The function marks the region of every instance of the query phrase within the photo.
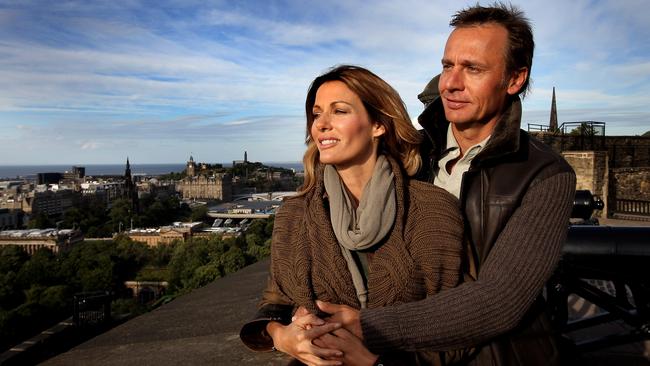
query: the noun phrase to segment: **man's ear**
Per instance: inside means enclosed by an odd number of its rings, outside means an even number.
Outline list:
[[[508,84],[507,93],[510,95],[514,95],[518,93],[521,89],[527,79],[529,71],[526,67],[518,69],[512,73],[509,80]]]

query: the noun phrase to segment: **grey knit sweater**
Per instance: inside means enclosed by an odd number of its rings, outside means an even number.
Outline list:
[[[365,344],[373,351],[411,350],[424,349],[446,350],[477,345],[515,328],[537,296],[545,281],[550,277],[559,258],[566,234],[567,217],[570,211],[575,187],[575,177],[573,173],[560,173],[535,183],[526,193],[520,206],[508,222],[481,268],[476,282],[468,282],[417,302],[375,309],[362,309],[361,320]]]

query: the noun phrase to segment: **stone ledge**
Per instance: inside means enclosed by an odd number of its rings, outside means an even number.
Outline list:
[[[266,260],[247,267],[236,273],[229,275],[179,298],[151,312],[138,317],[114,328],[42,364],[51,366],[64,365],[177,365],[181,364],[202,365],[282,365],[287,363],[289,359],[278,352],[270,353],[255,353],[246,348],[239,338],[239,331],[243,322],[253,317],[262,291],[266,284],[269,262]]]

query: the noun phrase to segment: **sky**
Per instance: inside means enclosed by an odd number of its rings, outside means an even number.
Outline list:
[[[441,70],[440,60],[451,29],[448,24],[453,13],[477,1],[402,0],[260,1],[156,0],[56,1],[0,0],[0,165],[123,163],[127,155],[132,163],[184,163],[191,155],[199,162],[227,162],[242,158],[245,150],[250,161],[279,162],[300,161],[305,148],[304,98],[311,80],[336,64],[354,64],[368,68],[398,89],[414,121],[423,109],[416,97],[429,80]],[[561,122],[590,120],[606,122],[607,135],[639,135],[650,130],[650,15],[646,0],[525,0],[511,2],[523,9],[533,25],[536,44],[532,73],[532,92],[524,99],[523,129],[529,123],[548,124],[552,91],[556,87],[558,118]]]

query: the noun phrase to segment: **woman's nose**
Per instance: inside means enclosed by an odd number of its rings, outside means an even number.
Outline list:
[[[331,127],[329,115],[328,113],[323,113],[319,115],[319,116],[315,121],[316,128],[320,131],[324,131],[330,129]]]

